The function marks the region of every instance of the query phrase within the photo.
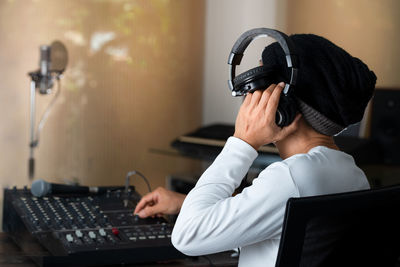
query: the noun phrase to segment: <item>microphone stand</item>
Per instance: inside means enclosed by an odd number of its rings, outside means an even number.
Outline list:
[[[41,77],[40,71],[35,71],[37,72],[31,72],[27,74],[31,77],[30,90],[30,141],[29,146],[30,148],[28,166],[28,172],[29,178],[31,181],[34,177],[35,168],[34,149],[37,145],[37,143],[35,140],[35,128],[36,106],[36,84],[40,81]]]
[[[34,149],[38,146],[39,140],[39,134],[43,126],[56,99],[60,92],[60,86],[59,82],[60,82],[61,73],[56,73],[54,76],[51,74],[47,76],[42,75],[39,71],[27,73],[31,77],[30,90],[30,141],[29,146],[30,148],[28,164],[28,171],[29,179],[33,180],[35,172],[35,166]],[[58,83],[58,89],[56,94],[44,113],[40,121],[36,135],[35,134],[35,129],[36,107],[36,89],[40,83],[42,78],[44,77],[51,80],[55,78]],[[45,94],[49,94],[51,92],[51,88],[47,88],[45,92],[39,89],[41,93]]]
[[[29,179],[32,180],[34,176],[35,163],[34,156],[34,148],[36,147],[37,143],[36,141],[35,143],[35,131],[36,101],[36,83],[33,77],[31,75],[32,79],[30,89],[30,141],[29,145],[30,149],[29,158],[28,169]]]

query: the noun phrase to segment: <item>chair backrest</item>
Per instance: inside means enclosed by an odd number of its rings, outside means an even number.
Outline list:
[[[336,194],[301,198],[292,198],[288,200],[286,210],[277,260],[276,267],[293,266],[305,266],[309,267],[322,266],[377,266],[381,267],[388,266],[395,266],[400,254],[400,185],[390,187]]]

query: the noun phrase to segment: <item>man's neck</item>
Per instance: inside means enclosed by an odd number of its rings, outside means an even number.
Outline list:
[[[324,146],[333,149],[339,150],[339,149],[334,142],[333,137],[324,135],[317,132],[310,127],[305,121],[301,121],[299,125],[299,129],[293,134],[287,137],[283,140],[276,142],[276,146],[282,159],[285,159],[294,155],[297,154],[307,153],[311,149],[318,146]]]

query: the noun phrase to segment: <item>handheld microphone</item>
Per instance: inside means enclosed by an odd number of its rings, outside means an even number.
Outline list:
[[[41,47],[40,45],[40,60],[39,64],[40,68],[39,89],[40,94],[47,94],[51,92],[51,88],[53,87],[53,80],[51,74],[51,50],[50,46],[46,45],[42,45]]]
[[[77,186],[60,184],[52,183],[47,182],[41,179],[40,179],[33,182],[31,188],[31,192],[34,196],[38,197],[42,197],[47,195],[56,194],[90,194],[88,193],[96,194],[100,194],[105,193],[109,190],[121,189],[123,187],[99,187]]]

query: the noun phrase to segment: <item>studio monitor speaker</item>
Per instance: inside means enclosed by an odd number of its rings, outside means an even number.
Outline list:
[[[371,128],[371,138],[377,142],[382,150],[383,158],[383,163],[390,164],[400,164],[400,89],[397,90],[393,89],[377,89],[373,98]]]

